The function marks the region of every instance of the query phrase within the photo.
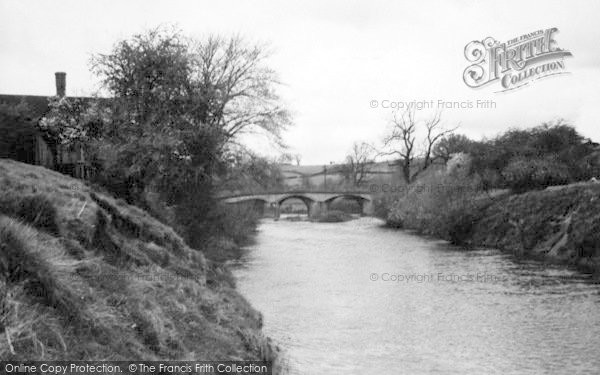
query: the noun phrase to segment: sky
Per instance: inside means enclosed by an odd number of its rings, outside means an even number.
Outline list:
[[[391,102],[429,101],[456,102],[494,101],[494,108],[445,108],[441,116],[446,127],[459,126],[458,132],[475,139],[494,136],[512,127],[526,128],[563,118],[570,122],[585,136],[600,142],[600,135],[597,129],[600,111],[600,29],[597,25],[600,1],[511,1],[451,0],[429,1],[338,0],[296,1],[222,1],[146,0],[142,1],[82,0],[66,1],[0,0],[0,94],[22,94],[51,95],[55,94],[54,71],[67,71],[67,95],[88,95],[99,89],[99,81],[90,71],[89,58],[96,53],[108,53],[116,42],[159,25],[174,25],[190,36],[200,38],[210,33],[226,35],[239,34],[251,42],[268,43],[273,53],[267,62],[278,74],[283,85],[279,88],[282,99],[292,113],[294,124],[283,136],[289,152],[302,154],[302,165],[325,164],[342,161],[354,142],[362,140],[379,146],[390,126]],[[492,37],[503,42],[537,30],[554,27],[560,29],[555,38],[559,47],[570,51],[573,56],[564,60],[568,73],[539,80],[517,90],[500,93],[498,83],[473,90],[463,82],[463,72],[469,64],[464,55],[465,46],[472,41]],[[251,148],[267,156],[281,152],[264,137],[250,137],[245,140]],[[424,120],[432,116],[429,110],[417,111],[417,118]]]

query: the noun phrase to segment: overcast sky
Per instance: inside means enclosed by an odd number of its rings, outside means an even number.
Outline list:
[[[303,154],[302,164],[323,164],[342,160],[354,141],[380,142],[387,128],[391,110],[371,107],[371,102],[426,100],[463,101],[494,100],[496,109],[447,109],[442,116],[449,127],[460,123],[460,132],[473,138],[490,137],[510,127],[527,127],[559,118],[567,118],[585,135],[599,141],[600,97],[600,32],[598,25],[600,1],[371,1],[215,1],[90,1],[84,0],[58,1],[0,0],[0,93],[52,95],[55,91],[54,71],[67,71],[67,95],[87,95],[98,89],[98,81],[89,71],[90,54],[108,52],[116,41],[162,24],[175,24],[188,35],[200,37],[209,33],[240,34],[253,41],[270,43],[274,53],[269,62],[285,84],[280,92],[294,115],[294,126],[284,135],[291,152]],[[467,87],[461,77],[468,64],[463,54],[466,43],[491,36],[502,42],[536,30],[557,27],[560,31],[556,36],[557,46],[571,51],[574,56],[565,60],[566,68],[571,74],[545,78],[516,91],[497,93],[499,85],[476,89]],[[264,152],[268,149],[261,140],[252,139],[255,149]]]

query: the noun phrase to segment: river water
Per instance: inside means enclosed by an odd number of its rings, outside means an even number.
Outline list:
[[[382,227],[377,219],[364,218],[354,221],[333,224],[266,220],[262,222],[257,239],[234,269],[239,289],[264,316],[265,333],[285,350],[285,358],[291,374],[600,374],[600,286],[591,282],[589,276],[558,266],[550,266],[534,261],[523,261],[495,250],[465,250],[445,243]]]

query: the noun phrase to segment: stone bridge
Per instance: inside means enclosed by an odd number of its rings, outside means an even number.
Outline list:
[[[235,195],[220,198],[220,200],[228,204],[233,204],[245,202],[254,202],[255,207],[263,213],[268,210],[271,211],[276,220],[280,217],[281,206],[284,201],[294,198],[301,200],[306,205],[309,218],[317,215],[324,214],[329,210],[331,204],[335,199],[340,198],[350,199],[355,201],[361,206],[361,212],[365,215],[373,215],[373,199],[371,194],[363,192],[282,192],[280,193],[246,194]]]

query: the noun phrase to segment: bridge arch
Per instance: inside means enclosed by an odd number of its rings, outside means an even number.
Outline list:
[[[373,212],[373,200],[371,194],[367,192],[362,192],[308,191],[291,191],[286,192],[275,192],[252,194],[239,194],[220,198],[225,204],[242,204],[253,201],[257,208],[264,210],[268,209],[276,219],[279,218],[281,204],[289,199],[295,198],[301,200],[307,208],[309,216],[317,215],[327,211],[330,205],[335,199],[344,198],[356,201],[360,205],[362,214],[370,216]]]
[[[267,207],[269,202],[267,200],[260,198],[252,198],[241,202],[247,204],[251,204],[253,208],[260,216],[264,216]]]
[[[365,197],[361,195],[348,193],[343,193],[336,195],[324,201],[327,202],[332,202],[336,199],[342,198],[347,199],[354,200],[358,202],[370,201],[370,199]]]
[[[353,201],[357,203],[359,207],[361,213],[364,214],[370,213],[372,206],[372,201],[371,199],[361,195],[349,193],[341,193],[338,195],[336,195],[324,201],[327,205],[327,209],[330,209],[332,204],[336,200],[341,199],[345,199]]]
[[[277,203],[277,209],[280,210],[281,206],[286,200],[291,199],[297,199],[302,201],[305,205],[307,209],[307,214],[310,218],[312,207],[315,201],[312,199],[302,194],[292,194],[284,196],[277,200],[276,205]]]
[[[257,197],[249,196],[251,197],[246,197],[242,199],[239,199],[234,202],[229,202],[225,201],[224,203],[246,209],[251,208],[261,216],[264,216],[269,207],[269,201],[261,197]]]

